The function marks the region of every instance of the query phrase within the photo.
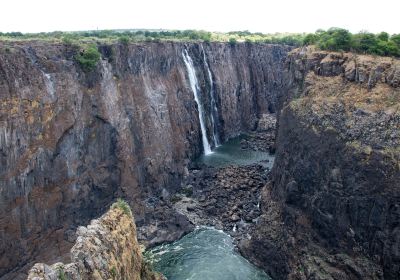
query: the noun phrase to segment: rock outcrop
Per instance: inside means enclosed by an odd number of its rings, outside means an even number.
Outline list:
[[[342,53],[330,53],[304,48],[293,51],[289,56],[287,64],[289,71],[288,82],[289,92],[279,100],[283,107],[279,114],[279,129],[277,139],[277,154],[272,176],[273,183],[264,189],[262,203],[263,214],[253,238],[242,245],[243,252],[268,271],[274,279],[399,279],[400,275],[400,113],[400,90],[399,86],[400,60],[383,57],[375,57]]]
[[[136,234],[136,227],[129,206],[122,201],[118,201],[112,206],[110,210],[98,219],[92,220],[90,224],[86,227],[80,226],[77,231],[77,240],[71,251],[71,263],[65,264],[61,263],[57,263],[50,266],[42,263],[35,264],[29,273],[28,280],[52,280],[67,279],[71,280],[100,279],[121,279],[144,280],[160,280],[165,278],[160,275],[151,271],[142,257],[141,248],[137,241]]]
[[[0,276],[18,269],[32,261],[54,261],[54,256],[61,256],[73,245],[75,227],[103,213],[115,197],[124,197],[132,206],[138,225],[152,224],[156,233],[162,232],[169,238],[176,238],[187,232],[189,223],[180,214],[162,209],[162,214],[155,216],[162,199],[178,190],[188,161],[201,153],[201,139],[197,110],[182,57],[182,52],[186,47],[195,65],[204,106],[209,111],[211,83],[204,59],[210,68],[218,113],[217,124],[222,140],[254,127],[262,114],[275,111],[285,83],[283,62],[290,48],[263,44],[237,44],[233,46],[221,43],[175,43],[171,42],[103,45],[98,46],[102,55],[96,69],[89,73],[84,73],[74,59],[77,50],[73,46],[39,41],[24,42],[0,42],[0,257]],[[207,130],[212,129],[208,117],[206,121]],[[155,240],[162,241],[164,237],[151,237]],[[41,246],[44,242],[49,245],[44,250]]]

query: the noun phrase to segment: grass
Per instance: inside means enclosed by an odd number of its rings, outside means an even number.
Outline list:
[[[132,212],[130,207],[128,203],[122,199],[120,198],[118,198],[116,202],[112,204],[111,209],[115,209],[117,208],[122,210],[124,214],[125,214],[131,217],[132,216]]]

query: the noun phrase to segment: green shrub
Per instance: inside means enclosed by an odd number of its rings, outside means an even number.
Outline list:
[[[170,202],[172,203],[176,203],[182,199],[179,195],[174,195],[170,198]]]
[[[131,208],[130,208],[129,204],[125,201],[123,199],[119,198],[116,202],[112,204],[111,209],[113,209],[118,208],[122,210],[124,214],[129,215],[127,216],[132,216]]]
[[[119,42],[122,44],[126,45],[128,44],[130,40],[128,36],[122,36],[119,38]]]
[[[68,46],[70,46],[74,43],[73,42],[72,36],[67,36],[69,35],[65,36],[62,38],[63,45],[64,44]]]
[[[235,46],[237,42],[238,41],[234,38],[229,38],[229,42],[228,40],[230,46]]]
[[[67,280],[67,278],[64,271],[62,267],[61,266],[58,270],[58,279],[61,280]]]
[[[189,187],[185,187],[182,189],[182,193],[188,197],[191,197],[193,194],[193,188]]]
[[[96,68],[97,64],[99,61],[101,56],[98,50],[96,45],[90,45],[82,51],[75,57],[77,61],[83,70],[83,71],[88,72],[92,71]]]

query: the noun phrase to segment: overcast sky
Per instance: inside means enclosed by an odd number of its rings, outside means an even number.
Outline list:
[[[105,29],[147,28],[152,29],[199,29],[211,31],[227,31],[246,30],[265,33],[278,32],[313,32],[319,28],[326,29],[330,27],[344,27],[353,32],[365,30],[377,33],[384,30],[390,33],[400,33],[400,0],[273,0],[166,0],[21,0],[1,0],[0,32],[19,31],[24,32],[57,31],[67,31]]]

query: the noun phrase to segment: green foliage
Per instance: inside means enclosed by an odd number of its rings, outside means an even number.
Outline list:
[[[400,34],[394,34],[396,35],[392,35],[390,38],[391,41],[394,42],[400,49]]]
[[[389,34],[386,32],[382,32],[377,35],[377,39],[383,41],[387,42],[389,39]]]
[[[234,38],[229,38],[229,42],[228,40],[230,46],[235,46],[237,44],[237,40]]]
[[[73,40],[72,37],[67,35],[68,36],[64,36],[62,39],[63,44],[68,45],[66,46],[70,46],[73,44]]]
[[[92,45],[95,43],[109,43],[118,42],[124,44],[131,42],[146,42],[179,41],[227,42],[232,46],[243,42],[250,43],[258,43],[281,44],[297,47],[305,45],[315,45],[321,49],[325,50],[340,51],[351,51],[361,53],[394,56],[400,56],[400,34],[396,34],[391,36],[385,32],[374,34],[366,32],[361,32],[357,34],[352,34],[345,29],[339,28],[331,28],[327,30],[318,29],[315,33],[303,34],[278,33],[272,34],[254,33],[247,31],[235,31],[227,33],[209,32],[201,30],[99,30],[72,32],[62,32],[58,31],[47,33],[34,33],[24,34],[20,32],[0,33],[0,40],[18,41],[23,40],[48,40],[54,42],[60,42],[68,46]],[[92,71],[96,66],[99,56],[94,47],[81,52],[76,58],[84,71]]]
[[[113,209],[118,208],[122,210],[124,214],[129,215],[127,216],[132,216],[131,208],[130,208],[129,204],[125,201],[123,199],[119,198],[116,202],[112,204],[111,209]]]
[[[400,56],[400,35],[394,35],[390,37],[388,33],[382,32],[376,35],[365,31],[357,34],[350,34],[347,30],[338,28],[332,28],[327,31],[322,30],[318,30],[313,34],[308,34],[304,37],[303,42],[304,45],[317,45],[321,50],[344,51],[351,51],[359,53],[389,56],[393,56],[397,57]]]
[[[61,280],[67,280],[67,278],[64,271],[62,267],[59,267],[58,272],[58,279]]]
[[[317,36],[319,35],[315,34],[309,33],[311,34],[307,34],[304,38],[303,41],[303,45],[313,45],[317,42],[319,37]]]
[[[182,189],[182,193],[188,197],[191,197],[193,194],[193,188],[191,187],[185,187]]]
[[[126,45],[128,44],[130,40],[128,36],[124,35],[119,38],[119,42],[125,45]]]
[[[75,57],[76,61],[78,62],[84,72],[89,72],[93,71],[96,67],[101,57],[96,45],[90,45],[87,47],[78,54]]]
[[[170,198],[170,202],[172,203],[176,203],[182,199],[179,195],[174,195]]]
[[[346,51],[350,50],[351,44],[352,36],[350,32],[344,29],[338,28],[330,28],[328,31],[324,32],[320,31],[318,35],[319,38],[317,43],[318,47],[324,50],[345,51]]]
[[[367,53],[373,53],[377,45],[377,39],[375,35],[371,33],[363,32],[360,33],[355,35],[353,35],[353,41],[352,45],[353,49],[359,50],[360,52]]]

